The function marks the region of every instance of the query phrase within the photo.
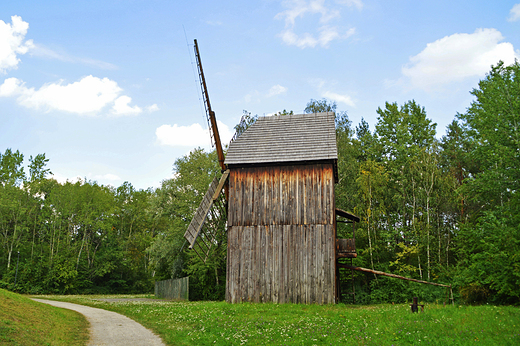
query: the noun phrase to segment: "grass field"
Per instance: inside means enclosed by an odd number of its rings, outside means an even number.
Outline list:
[[[475,306],[447,306],[427,304],[424,312],[412,314],[408,305],[379,305],[365,306],[331,305],[326,306],[283,304],[229,304],[222,302],[174,302],[156,301],[134,302],[101,302],[94,298],[109,298],[109,296],[47,296],[46,298],[63,300],[97,307],[118,312],[130,317],[159,334],[168,345],[314,345],[463,345],[520,345],[520,309],[515,307]]]
[[[82,315],[74,311],[62,309],[39,303],[33,301],[24,296],[0,289],[0,345],[21,345],[25,346],[36,345],[86,345],[88,338],[88,323]]]

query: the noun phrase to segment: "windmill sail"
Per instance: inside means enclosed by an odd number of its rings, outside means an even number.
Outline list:
[[[213,245],[217,243],[217,238],[222,230],[226,228],[227,212],[227,189],[226,182],[229,175],[229,171],[224,163],[224,155],[218,130],[215,114],[211,107],[198,47],[197,40],[194,40],[194,47],[202,94],[212,141],[212,145],[216,148],[218,158],[223,174],[220,179],[215,177],[197,210],[184,236],[190,244],[189,248],[194,250],[205,263]]]
[[[198,71],[201,88],[202,95],[208,123],[208,125],[210,128],[210,135],[212,142],[212,146],[216,147],[219,163],[223,171],[225,171],[226,167],[224,163],[224,155],[221,142],[216,120],[215,113],[212,109],[210,102],[203,70],[199,51],[197,41],[195,38],[194,43],[194,47],[197,64]]]
[[[201,259],[206,262],[212,246],[216,243],[218,234],[224,230],[227,217],[226,210],[226,200],[224,194],[224,187],[229,175],[229,170],[225,170],[221,178],[215,177],[210,185],[193,218],[184,236],[190,244],[189,248],[194,250]]]

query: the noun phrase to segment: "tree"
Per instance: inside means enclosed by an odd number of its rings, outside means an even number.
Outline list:
[[[187,249],[184,238],[184,234],[195,212],[214,177],[221,174],[216,157],[216,152],[206,153],[202,148],[192,150],[188,155],[176,160],[174,164],[174,178],[163,181],[156,197],[158,200],[156,204],[161,205],[163,214],[169,223],[168,229],[160,233],[151,246],[149,251],[159,278],[169,278],[190,275],[190,299],[223,299],[225,284],[225,269],[226,241],[225,237],[219,238],[219,243],[212,247],[212,257],[205,263],[192,251]]]
[[[346,210],[353,211],[356,205],[356,189],[355,180],[358,173],[358,163],[356,159],[358,149],[353,138],[353,132],[351,126],[351,122],[348,117],[346,112],[338,112],[336,115],[336,136],[338,155],[338,159],[337,163],[338,169],[338,183],[336,189],[336,204]]]
[[[377,226],[381,221],[385,213],[384,208],[384,196],[383,191],[386,187],[387,180],[387,176],[383,166],[371,160],[369,160],[362,163],[360,167],[360,173],[357,182],[360,187],[360,192],[362,196],[362,200],[365,206],[363,212],[364,222],[366,226],[369,248],[371,267],[374,271],[373,250],[373,243],[376,244],[377,232]]]
[[[357,145],[359,153],[358,158],[357,156],[358,161],[376,160],[378,151],[379,151],[377,138],[373,135],[369,128],[369,124],[362,117],[360,124],[355,128],[355,132],[357,140]]]
[[[18,150],[14,153],[9,147],[2,156],[0,153],[0,184],[7,185],[18,186],[26,178],[25,176],[24,167],[22,166],[24,157]]]
[[[33,158],[31,154],[29,161],[30,161],[29,169],[30,173],[30,180],[32,181],[41,180],[45,179],[47,175],[52,173],[49,169],[45,168],[46,164],[50,160],[45,157],[45,154],[39,154]]]
[[[253,124],[255,123],[258,117],[258,115],[256,115],[252,116],[251,113],[246,110],[243,110],[243,114],[241,118],[241,121],[234,127],[235,131],[233,138],[234,141],[237,138],[244,132]]]
[[[235,131],[232,141],[236,139],[243,133],[252,125],[255,123],[258,118],[258,114],[253,116],[250,111],[249,113],[247,110],[243,110],[243,114],[241,118],[241,121],[234,127]],[[292,115],[294,114],[292,110],[288,111],[285,109],[282,110],[284,111],[280,111],[273,116],[277,116]]]
[[[376,159],[384,163],[389,176],[389,182],[388,225],[393,231],[396,243],[405,242],[409,245],[417,245],[419,249],[417,256],[417,264],[420,275],[422,279],[421,249],[423,238],[428,242],[428,237],[423,237],[424,228],[419,224],[421,211],[425,206],[421,197],[421,188],[420,183],[422,171],[421,154],[430,149],[436,141],[435,136],[436,124],[427,118],[425,109],[412,100],[400,107],[395,103],[385,103],[385,109],[378,108],[378,121],[376,125],[376,135],[379,142],[380,156]],[[428,252],[429,242],[426,246]]]
[[[0,186],[0,234],[3,239],[3,244],[7,251],[7,269],[8,271],[11,265],[12,255],[15,248],[18,248],[24,235],[28,229],[28,217],[30,206],[29,196],[25,191],[15,186],[6,185],[4,186]]]
[[[459,263],[458,281],[462,291],[470,301],[476,292],[488,292],[490,300],[496,299],[503,302],[518,303],[520,299],[518,288],[520,284],[520,236],[518,224],[520,224],[520,132],[520,63],[517,61],[508,67],[501,61],[479,82],[479,87],[470,92],[476,97],[466,113],[457,115],[467,135],[466,142],[473,150],[467,154],[468,159],[478,164],[477,169],[466,177],[460,191],[478,206],[461,229],[458,241]],[[484,300],[489,298],[484,294]]]
[[[440,145],[442,149],[440,156],[441,160],[440,165],[445,172],[454,178],[458,187],[462,187],[466,179],[478,172],[478,165],[474,163],[470,154],[475,145],[466,128],[461,126],[459,121],[455,119],[452,123],[448,125],[447,134],[442,137]],[[467,200],[467,196],[463,193],[461,188],[457,191],[453,191],[454,199],[458,204],[455,208],[458,212],[458,218],[463,223],[468,215],[467,211],[468,207],[474,209],[479,207],[474,205],[473,208]]]
[[[331,102],[326,99],[318,100],[311,99],[307,104],[305,110],[304,108],[304,113],[310,113],[331,112],[335,112],[337,107],[335,100]]]
[[[485,205],[487,210],[509,202],[516,204],[520,201],[517,193],[520,187],[520,64],[517,60],[512,66],[506,66],[501,62],[494,66],[484,80],[479,82],[479,87],[471,92],[476,98],[466,113],[458,115],[468,133],[473,149],[469,155],[471,161],[479,163],[478,172],[468,179],[468,188],[481,205]]]
[[[18,186],[26,179],[23,165],[22,167],[24,156],[18,150],[14,153],[11,149],[7,149],[3,155],[0,154],[0,234],[3,239],[2,245],[7,251],[7,269],[9,270],[14,249],[19,246],[24,234],[28,229],[27,225],[28,211],[30,207],[28,194]]]
[[[385,103],[385,109],[378,108],[378,122],[376,126],[376,133],[380,139],[382,146],[383,153],[386,159],[393,160],[404,161],[406,158],[415,156],[421,148],[427,148],[431,147],[435,140],[436,124],[427,118],[425,109],[413,100],[409,101],[399,108],[397,103]]]
[[[282,109],[284,110],[280,111],[274,115],[277,116],[292,115],[295,113],[292,110],[288,111],[286,109]]]

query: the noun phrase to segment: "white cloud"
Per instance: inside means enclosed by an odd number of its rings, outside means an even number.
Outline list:
[[[508,19],[508,21],[512,22],[520,20],[520,2],[519,4],[515,4],[510,11],[510,15]]]
[[[77,82],[64,85],[62,81],[43,85],[38,91],[33,88],[27,88],[22,81],[14,78],[15,84],[12,77],[6,80],[4,84],[9,81],[8,85],[17,84],[16,91],[12,93],[12,97],[18,92],[18,103],[26,107],[39,110],[42,109],[46,111],[57,110],[74,113],[83,114],[98,112],[104,107],[115,100],[122,90],[117,83],[106,78],[101,79],[93,76],[87,76]]]
[[[189,126],[180,126],[176,124],[172,125],[162,125],[156,129],[156,134],[158,145],[181,147],[201,147],[208,148],[210,145],[210,137],[208,129],[204,129],[200,124],[196,123]],[[227,125],[217,120],[217,122],[220,138],[223,145],[229,142],[234,134]]]
[[[353,36],[356,32],[356,29],[354,28],[350,28],[344,35],[345,39],[346,38]]]
[[[17,97],[17,102],[21,105],[25,107],[38,110],[49,111],[55,110],[84,115],[98,114],[106,107],[112,105],[112,114],[117,115],[135,115],[141,113],[142,109],[137,106],[130,106],[131,98],[125,95],[120,95],[122,90],[115,81],[105,78],[94,77],[90,75],[83,78],[77,82],[66,84],[61,81],[54,83],[45,84],[38,90],[26,87],[24,82],[16,78],[7,78],[0,87],[0,97]],[[149,110],[153,111],[158,109],[157,105],[152,105]]]
[[[301,0],[294,0],[292,1],[284,1],[283,5],[288,9],[279,13],[274,17],[277,19],[284,19],[285,23],[285,29],[277,36],[281,37],[283,42],[289,45],[294,45],[302,49],[309,47],[313,48],[317,46],[328,47],[329,43],[334,40],[345,39],[351,36],[355,33],[355,27],[345,31],[337,27],[329,25],[330,22],[341,17],[341,6],[355,7],[360,10],[363,5],[361,0],[350,0],[334,1],[333,5],[323,0],[313,0],[309,1]],[[305,32],[300,34],[296,33],[297,19],[301,20],[308,15],[319,15],[318,25],[311,29],[314,33]]]
[[[23,41],[29,27],[28,23],[23,21],[20,16],[11,16],[11,23],[13,24],[6,23],[0,19],[0,73],[4,73],[8,70],[12,69],[16,69],[20,60],[17,56],[27,53],[30,49],[34,47],[32,40]]]
[[[313,0],[309,1],[297,0],[291,1],[284,1],[283,5],[289,8],[285,11],[281,12],[277,14],[275,18],[280,19],[285,18],[286,26],[294,26],[297,18],[299,17],[303,18],[307,13],[316,14],[320,14],[320,23],[326,23],[332,19],[340,16],[339,10],[335,9],[331,9],[327,8],[324,4],[325,0]]]
[[[343,95],[328,91],[325,92],[321,95],[325,98],[335,101],[339,103],[343,103],[348,106],[355,107],[355,103],[350,96],[346,95]]]
[[[258,90],[254,90],[250,92],[244,96],[244,102],[248,103],[253,101],[254,102],[260,102],[266,98],[268,98],[285,93],[289,90],[285,87],[280,85],[274,85],[266,92],[259,92]]]
[[[16,78],[9,78],[4,81],[4,82],[0,87],[0,97],[8,97],[15,96],[21,94],[23,94],[26,89],[23,82],[20,80]]]
[[[408,65],[402,68],[402,74],[409,78],[412,87],[429,91],[445,84],[452,82],[460,81],[473,76],[482,76],[490,70],[491,65],[497,64],[500,59],[507,64],[513,63],[515,58],[519,56],[510,42],[499,43],[504,39],[501,33],[495,29],[478,29],[472,34],[456,34],[445,37],[427,45],[425,49],[417,55],[410,58]]]
[[[51,175],[50,178],[56,180],[58,183],[63,184],[64,184],[68,182],[75,184],[74,183],[83,181],[83,179],[79,176],[78,176],[74,178],[69,178],[59,174],[58,174],[55,173]]]
[[[64,62],[73,63],[77,63],[101,69],[108,70],[114,70],[118,68],[116,65],[102,61],[89,58],[84,58],[72,56],[66,53],[62,52],[58,52],[44,46],[40,44],[34,44],[31,50],[30,54],[34,56],[58,60]]]
[[[267,97],[271,97],[277,95],[285,93],[287,90],[287,88],[280,85],[276,85],[272,87],[271,87],[267,95]]]
[[[142,111],[141,107],[135,106],[132,107],[128,105],[131,101],[131,97],[124,95],[119,97],[114,101],[114,104],[112,108],[112,113],[116,115],[135,115],[140,114]]]
[[[363,4],[361,0],[337,0],[338,3],[342,3],[352,7],[352,6],[358,8],[360,11],[363,7]]]
[[[157,140],[160,145],[173,146],[190,146],[188,147],[207,146],[209,139],[209,135],[207,130],[203,129],[201,125],[197,123],[187,126],[179,126],[176,124],[172,125],[162,125],[156,129],[156,134]]]
[[[53,83],[48,83],[37,89],[27,87],[22,80],[15,78],[7,78],[0,86],[0,97],[16,97],[19,104],[25,107],[45,111],[55,110],[79,114],[96,114],[106,107],[112,104],[112,114],[119,115],[133,115],[141,113],[142,109],[137,106],[130,106],[131,98],[125,95],[120,95],[122,90],[115,81],[105,78],[98,78],[91,75],[73,83],[65,84],[63,80]],[[31,50],[35,55],[48,57],[68,62],[77,62],[106,69],[115,69],[114,65],[97,60],[71,57],[65,54],[61,54],[40,45],[34,45],[32,40],[23,41],[30,25],[18,16],[11,16],[12,24],[6,23],[0,20],[0,73],[4,73],[10,69],[16,69],[20,61],[18,55],[24,54]],[[151,105],[148,110],[153,111],[158,110],[157,105]]]
[[[294,45],[300,48],[314,47],[318,44],[318,40],[308,33],[299,36],[294,33],[292,29],[287,29],[280,34],[281,39],[282,37],[283,42],[289,45]]]
[[[74,57],[62,52],[60,53],[46,47],[40,44],[34,44],[32,40],[23,41],[26,35],[29,27],[28,23],[23,21],[20,16],[11,16],[12,24],[6,23],[0,19],[0,73],[4,73],[10,69],[16,69],[20,60],[17,55],[23,55],[30,51],[31,55],[63,61],[63,62],[78,63],[102,69],[107,69],[112,70],[118,68],[113,64],[89,58]]]
[[[146,108],[149,113],[157,111],[160,109],[157,104],[152,104],[154,105],[148,106]]]

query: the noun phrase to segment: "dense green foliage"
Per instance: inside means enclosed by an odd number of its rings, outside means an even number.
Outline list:
[[[486,305],[482,306],[445,306],[434,304],[426,304],[424,312],[412,313],[408,304],[386,304],[366,306],[354,306],[341,304],[321,306],[315,305],[280,304],[229,304],[222,302],[119,301],[109,303],[87,297],[67,296],[54,298],[114,311],[126,315],[154,331],[169,345],[390,345],[472,345],[476,343],[484,345],[517,345],[520,341],[520,309],[511,306],[499,307]]]
[[[484,80],[480,81],[479,88],[472,91],[476,99],[466,113],[457,116],[461,120],[466,140],[472,149],[467,155],[472,170],[459,190],[462,195],[467,196],[468,211],[460,226],[458,256],[458,276],[466,299],[473,300],[518,303],[520,299],[520,135],[520,63],[506,67],[501,63],[494,67]]]
[[[325,100],[311,100],[305,108],[306,112],[336,111],[339,181],[336,187],[336,206],[360,216],[361,221],[356,227],[357,258],[354,265],[434,282],[453,283],[456,294],[468,303],[520,303],[520,200],[518,195],[520,178],[520,66],[518,62],[510,66],[498,63],[471,93],[476,97],[465,114],[458,114],[440,140],[437,135],[437,125],[428,118],[426,110],[413,100],[402,105],[387,103],[376,111],[378,116],[374,129],[365,121],[353,127],[345,111],[337,111],[336,103]],[[0,160],[0,285],[30,293],[51,292],[150,292],[154,281],[190,275],[190,299],[224,299],[226,264],[226,238],[218,239],[206,264],[193,252],[188,250],[183,235],[211,180],[220,173],[215,154],[196,149],[174,162],[174,177],[163,181],[160,188],[136,191],[128,182],[117,188],[88,181],[60,184],[48,178],[47,159],[43,153],[29,160],[29,175],[24,171],[23,154],[7,149]],[[437,287],[411,285],[407,282],[355,272],[356,301],[362,303],[403,302],[417,295],[430,301],[443,297],[446,291]],[[243,122],[236,127],[237,132],[242,132],[255,121],[256,117],[245,111]],[[349,239],[353,233],[350,225],[338,224],[338,236]],[[350,291],[350,283],[346,281],[342,292]],[[350,272],[342,270],[341,275],[345,280]],[[293,114],[284,110],[277,115]],[[20,260],[17,276],[18,251]]]
[[[32,293],[53,292],[108,292],[149,290],[151,284],[148,261],[145,251],[155,234],[152,212],[147,208],[151,191],[134,191],[130,184],[125,184],[116,189],[99,185],[94,182],[83,182],[59,184],[55,180],[41,179],[32,179],[19,186],[8,184],[0,185],[0,227],[2,234],[2,249],[0,263],[4,284],[17,281],[16,290]]]

